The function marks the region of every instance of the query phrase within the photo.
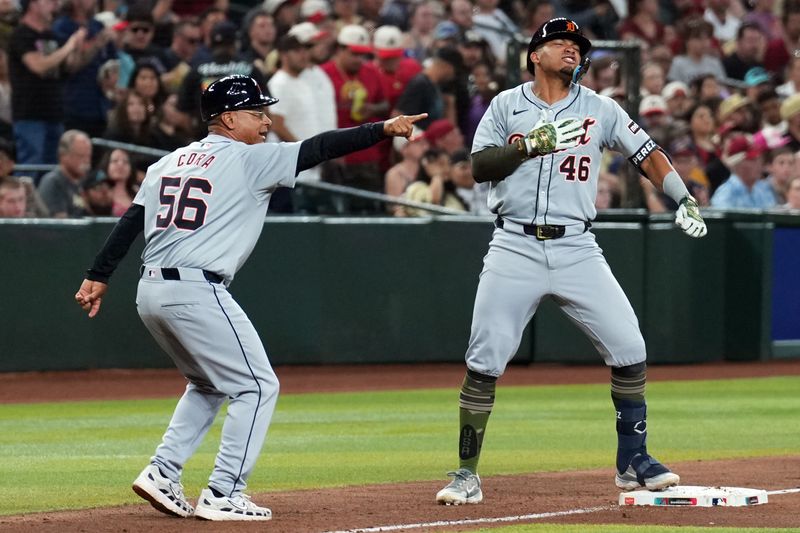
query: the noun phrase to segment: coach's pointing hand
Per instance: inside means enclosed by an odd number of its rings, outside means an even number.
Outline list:
[[[384,133],[388,136],[401,136],[407,138],[411,136],[413,129],[413,124],[428,117],[428,113],[421,113],[423,114],[411,115],[400,115],[392,118],[384,122]]]
[[[105,283],[84,279],[79,290],[75,296],[76,302],[81,306],[83,310],[88,312],[89,318],[93,318],[99,311],[103,296],[109,286]]]

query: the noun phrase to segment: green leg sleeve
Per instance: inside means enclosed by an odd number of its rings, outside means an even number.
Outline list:
[[[460,424],[459,449],[460,467],[476,473],[484,434],[493,405],[495,396],[496,378],[467,370],[460,394]]]

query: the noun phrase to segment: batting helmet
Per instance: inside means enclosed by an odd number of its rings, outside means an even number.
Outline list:
[[[243,75],[231,75],[215,81],[206,88],[201,95],[200,104],[202,120],[206,122],[226,111],[257,109],[277,103],[278,99],[263,94],[258,84],[252,77]]]
[[[530,58],[531,53],[543,44],[551,40],[558,39],[569,39],[577,43],[580,50],[581,57],[585,57],[591,48],[591,43],[583,34],[578,24],[573,21],[566,18],[554,18],[544,23],[534,34],[529,44],[527,62],[527,68],[530,73],[534,75],[534,65]]]

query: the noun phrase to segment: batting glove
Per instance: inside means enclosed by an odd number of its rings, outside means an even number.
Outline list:
[[[676,212],[675,223],[688,235],[692,237],[699,238],[705,236],[707,232],[707,226],[700,214],[697,201],[691,196],[687,196],[682,199]]]
[[[527,135],[524,139],[525,147],[529,157],[533,157],[539,155],[545,155],[557,151],[577,147],[580,138],[586,131],[581,121],[567,118],[550,123],[545,123],[541,119]]]

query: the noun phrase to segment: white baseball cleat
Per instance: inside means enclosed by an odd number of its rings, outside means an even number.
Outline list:
[[[463,468],[447,474],[454,478],[449,484],[437,493],[436,500],[439,504],[449,505],[476,504],[481,502],[483,498],[481,487],[481,481],[478,475],[474,474],[470,471]]]
[[[207,488],[201,492],[195,511],[195,516],[200,519],[216,521],[266,521],[272,519],[272,511],[268,508],[258,506],[251,501],[249,496],[241,493],[231,497],[217,497]]]
[[[182,484],[174,482],[163,476],[156,465],[150,464],[142,471],[132,484],[132,488],[136,494],[149,502],[156,509],[163,513],[181,517],[191,517],[195,511],[185,498]]]

